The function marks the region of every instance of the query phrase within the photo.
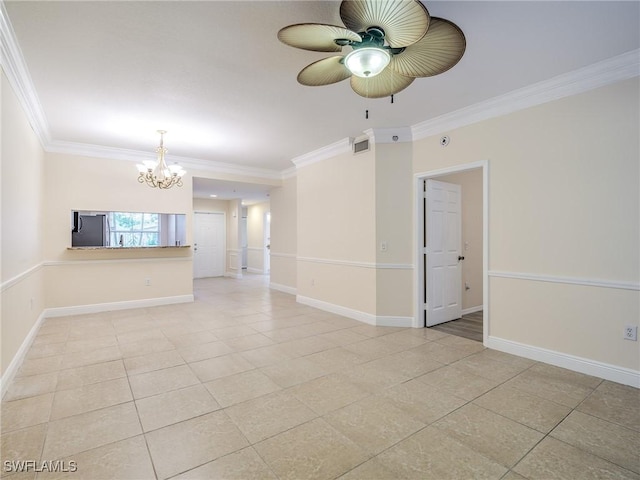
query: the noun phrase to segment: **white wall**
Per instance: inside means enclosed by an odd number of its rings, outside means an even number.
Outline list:
[[[440,134],[414,143],[414,172],[427,172],[481,160],[489,161],[489,285],[490,345],[501,348],[509,347],[554,352],[565,358],[576,357],[637,372],[640,359],[639,343],[622,340],[624,324],[638,325],[640,297],[637,287],[640,278],[639,117],[639,81],[633,79],[448,132],[452,142],[444,149],[439,144]]]

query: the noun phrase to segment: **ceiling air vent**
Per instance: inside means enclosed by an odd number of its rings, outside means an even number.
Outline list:
[[[368,138],[363,140],[354,142],[353,145],[353,153],[355,154],[367,151],[369,150],[369,140]]]

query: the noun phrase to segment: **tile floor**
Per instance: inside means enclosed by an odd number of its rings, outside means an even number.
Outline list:
[[[291,295],[269,290],[265,277],[249,276],[242,280],[210,279],[195,281],[195,303],[52,319],[46,320],[1,405],[3,478],[146,479],[480,479],[553,479],[640,478],[640,390],[486,349],[477,342],[428,329],[406,329],[374,327],[298,304]],[[19,460],[38,462],[27,471],[8,472]]]

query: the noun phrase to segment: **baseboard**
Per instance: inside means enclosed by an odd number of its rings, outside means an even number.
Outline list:
[[[57,307],[45,309],[44,313],[46,317],[55,317],[96,313],[118,310],[141,308],[183,303],[194,302],[194,296],[190,294],[184,295],[168,297],[164,297],[136,300],[106,303],[63,307]]]
[[[413,317],[393,316],[380,316],[330,303],[308,297],[297,295],[295,300],[299,303],[306,305],[359,321],[370,325],[377,326],[412,327]]]
[[[464,308],[461,312],[462,315],[466,315],[474,313],[481,311],[483,311],[483,305],[479,305],[477,306],[472,307],[465,309]]]
[[[247,267],[246,270],[248,273],[263,274],[264,274],[264,272],[263,270],[251,267]]]
[[[224,275],[224,277],[232,278],[236,279],[240,279],[243,277],[241,273],[237,273],[227,272]]]
[[[0,398],[3,398],[8,388],[23,362],[25,357],[39,330],[45,318],[46,318],[44,310],[39,316],[27,335],[2,376],[0,378]]]
[[[293,295],[297,295],[297,289],[294,287],[292,287],[284,285],[271,282],[270,281],[269,286],[270,288],[281,292]]]
[[[499,338],[490,336],[487,340],[486,347],[497,350],[579,372],[637,388],[640,388],[640,371],[630,369],[567,354]]]
[[[397,316],[381,316],[376,316],[376,321],[375,326],[401,327],[409,328],[413,327],[413,317]]]

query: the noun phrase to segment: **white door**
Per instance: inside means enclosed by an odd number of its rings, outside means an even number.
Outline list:
[[[426,259],[426,326],[431,326],[456,319],[461,317],[461,266],[460,261],[464,259],[461,255],[461,186],[429,179],[426,183],[425,221]]]
[[[200,278],[222,276],[224,272],[225,240],[225,219],[223,213],[196,213],[194,216],[194,256],[193,260],[194,272],[194,278]]]

